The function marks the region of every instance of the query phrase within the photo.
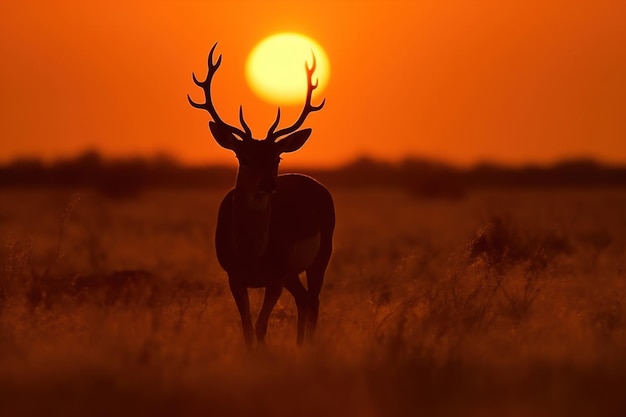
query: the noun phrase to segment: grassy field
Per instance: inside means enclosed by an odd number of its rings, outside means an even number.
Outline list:
[[[113,201],[91,191],[0,190],[0,415],[112,416],[117,415],[254,416],[626,416],[626,193],[622,190],[564,190],[476,191],[459,200],[421,200],[395,190],[333,190],[337,213],[335,248],[323,289],[319,331],[314,345],[295,349],[295,304],[285,291],[271,318],[266,350],[249,353],[244,349],[238,315],[214,252],[213,236],[217,208],[223,191],[149,191],[134,199]],[[251,300],[258,310],[262,293],[254,289]]]

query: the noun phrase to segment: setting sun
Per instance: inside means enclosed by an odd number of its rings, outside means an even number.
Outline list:
[[[317,62],[317,66],[314,77],[319,80],[319,87],[315,92],[319,94],[329,82],[330,68],[328,57],[322,47],[315,41],[303,35],[295,33],[279,33],[266,38],[255,46],[248,57],[246,65],[246,77],[250,86],[255,93],[263,99],[274,104],[298,104],[304,99],[306,92],[306,77],[304,69],[305,62],[311,65],[313,53]]]

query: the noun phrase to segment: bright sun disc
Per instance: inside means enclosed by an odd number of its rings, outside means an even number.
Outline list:
[[[310,67],[314,53],[317,64],[316,70],[313,76],[313,84],[317,78],[320,82],[314,94],[319,94],[329,82],[330,68],[328,57],[320,45],[308,37],[295,33],[280,33],[266,38],[256,45],[248,57],[246,65],[246,77],[249,84],[255,93],[263,99],[274,104],[296,104],[304,102],[306,94],[307,84],[305,69],[305,61]]]

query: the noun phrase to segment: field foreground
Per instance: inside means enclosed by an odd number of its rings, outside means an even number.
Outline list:
[[[335,247],[323,290],[319,330],[314,344],[299,350],[295,348],[295,304],[285,291],[271,317],[266,350],[244,351],[237,312],[214,254],[213,234],[217,208],[223,193],[192,191],[150,191],[134,199],[112,200],[90,191],[0,190],[0,415],[110,416],[114,415],[319,416],[446,416],[624,416],[626,410],[626,194],[621,190],[479,191],[457,200],[419,200],[397,190],[333,190],[337,212]],[[263,292],[250,291],[257,310]]]

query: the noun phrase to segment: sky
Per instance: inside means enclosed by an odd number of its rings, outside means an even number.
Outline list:
[[[232,152],[218,147],[207,129],[208,113],[191,108],[185,96],[203,97],[190,78],[193,71],[204,77],[207,53],[216,40],[224,60],[213,82],[213,100],[223,119],[235,125],[240,103],[256,136],[262,138],[275,117],[276,107],[257,98],[245,81],[245,61],[252,48],[266,36],[287,30],[310,36],[325,48],[330,60],[331,74],[328,86],[316,100],[326,98],[324,110],[310,115],[304,126],[313,128],[313,135],[301,150],[285,157],[286,163],[301,166],[338,166],[363,155],[393,161],[415,156],[433,158],[464,166],[486,161],[508,164],[549,163],[564,159],[587,157],[610,163],[626,164],[626,2],[622,0],[540,0],[288,1],[184,1],[129,0],[55,1],[12,0],[0,2],[0,164],[25,156],[52,160],[73,156],[92,148],[110,157],[167,154],[188,164],[235,163]],[[291,124],[299,114],[300,106],[282,106],[284,124]]]

